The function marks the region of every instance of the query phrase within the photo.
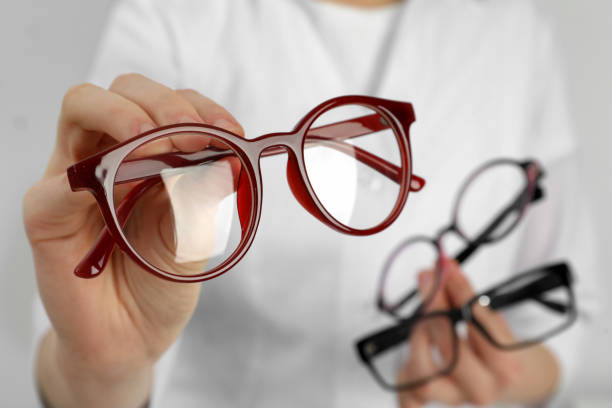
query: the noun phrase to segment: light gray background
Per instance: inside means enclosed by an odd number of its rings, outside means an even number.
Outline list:
[[[105,19],[112,2],[108,0],[87,1],[71,0],[19,0],[0,4],[0,85],[0,227],[0,384],[0,407],[21,407],[36,406],[31,384],[31,362],[28,354],[31,338],[31,299],[35,288],[34,275],[30,252],[21,223],[21,199],[26,189],[40,177],[54,143],[56,121],[63,93],[72,85],[84,81]],[[582,144],[582,162],[584,179],[591,194],[603,252],[603,266],[612,264],[611,240],[612,176],[612,135],[609,129],[609,121],[612,114],[612,54],[610,44],[612,37],[612,3],[608,0],[534,0],[556,24],[559,39],[566,62],[577,132]],[[608,350],[612,344],[612,296],[606,296],[601,300],[604,310],[598,322],[598,336],[589,348],[576,391],[580,395],[581,407],[609,407],[612,400],[612,353]],[[612,274],[605,270],[602,288],[612,290]]]

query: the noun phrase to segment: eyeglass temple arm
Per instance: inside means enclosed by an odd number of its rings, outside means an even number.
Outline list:
[[[464,249],[454,256],[454,259],[460,264],[467,260],[480,246],[489,234],[493,231],[504,221],[506,217],[518,208],[523,196],[522,193],[515,201],[502,211],[484,231],[478,235],[476,239],[468,243]],[[392,314],[398,309],[417,295],[418,291],[417,289],[413,289],[405,295],[394,305],[392,310],[387,310],[379,297],[378,301],[378,308]],[[544,197],[544,192],[541,186],[537,184],[531,199],[531,203],[535,203]]]
[[[212,146],[208,146],[206,150],[190,153],[182,153],[176,152],[164,153],[144,158],[133,159],[122,162],[117,171],[115,178],[115,184],[120,184],[143,180],[152,177],[157,178],[163,171],[175,171],[180,172],[182,168],[195,166],[207,163],[214,162],[233,155],[230,150]]]
[[[547,292],[566,285],[569,283],[569,270],[566,264],[556,264],[546,268],[551,270],[544,276],[528,284],[509,293],[497,294],[493,292],[488,294],[490,301],[489,307],[493,310],[499,310],[527,300],[533,300],[558,313],[562,314],[567,312],[570,306],[550,299],[546,299],[542,296]],[[537,273],[540,271],[536,270],[531,273]]]
[[[309,129],[308,138],[317,140],[317,142],[309,142],[307,146],[323,145],[354,157],[359,161],[379,172],[396,183],[401,183],[401,169],[397,166],[378,156],[368,152],[358,147],[344,142],[344,140],[361,136],[388,128],[388,125],[382,123],[380,115],[373,114],[314,128]],[[214,151],[208,148],[202,151],[193,153],[166,153],[146,158],[129,160],[122,163],[117,172],[115,180],[116,183],[128,182],[145,178],[149,176],[154,176],[168,167],[182,167],[201,164],[220,159],[234,153],[229,150],[218,149]],[[413,174],[409,185],[410,191],[419,191],[425,186],[425,179]],[[286,153],[283,147],[266,149],[263,154],[264,157]]]
[[[105,226],[98,236],[94,244],[88,252],[75,267],[74,274],[79,277],[84,278],[92,278],[98,276],[105,268],[115,247],[116,243],[107,226]],[[118,220],[121,225],[124,225],[135,204],[142,195],[150,188],[162,180],[158,175],[157,177],[150,177],[133,187],[128,193],[117,207],[116,211]]]
[[[547,291],[569,284],[571,276],[567,264],[559,263],[536,269],[524,274],[539,273],[543,270],[548,274],[508,294],[493,294],[497,291],[516,280],[516,278],[502,284],[492,290],[485,292],[490,298],[489,307],[494,310],[498,310],[526,300],[535,300],[554,311],[565,314],[571,306],[540,297]],[[368,363],[375,356],[403,343],[410,335],[415,320],[421,315],[417,312],[410,317],[401,320],[396,324],[368,335],[357,341],[356,346],[359,355],[363,362]],[[457,314],[456,319],[461,319],[461,309],[452,309],[447,312],[450,316]],[[480,298],[482,294],[475,297]]]
[[[167,153],[143,159],[134,159],[123,162],[117,172],[115,180],[116,184],[120,184],[142,180],[145,180],[133,188],[118,206],[117,213],[120,223],[124,223],[138,199],[146,190],[161,180],[159,174],[164,170],[192,166],[223,159],[233,153],[230,151],[209,146],[206,150],[193,153]],[[354,155],[356,159],[363,162],[397,183],[400,182],[400,169],[396,166],[381,158],[355,146],[342,142],[343,139],[349,139],[384,129],[388,127],[377,113],[312,129],[317,135],[309,135],[327,146],[348,154]],[[101,232],[90,250],[75,268],[75,275],[85,278],[90,278],[98,275],[105,267],[115,246],[115,242],[106,225]],[[412,175],[410,186],[410,191],[419,191],[425,185],[425,180],[418,176]],[[262,155],[269,156],[285,153],[285,149],[269,149]]]
[[[357,341],[355,345],[362,360],[367,363],[372,358],[406,341],[412,330],[412,321],[414,320],[409,318],[401,321],[398,323],[364,337]]]
[[[571,276],[569,268],[566,263],[558,263],[535,269],[525,274],[546,272],[546,275],[520,288],[509,293],[499,294],[495,293],[522,276],[512,279],[485,293],[490,299],[489,307],[494,310],[499,310],[526,300],[534,300],[559,313],[566,313],[571,306],[542,297],[546,292],[569,284]],[[356,343],[361,357],[365,361],[403,342],[409,336],[414,319],[420,315],[420,309],[406,319],[402,319],[395,325],[386,328],[363,338]],[[461,309],[452,309],[448,313],[461,313]],[[480,294],[475,297],[480,298],[484,294]]]

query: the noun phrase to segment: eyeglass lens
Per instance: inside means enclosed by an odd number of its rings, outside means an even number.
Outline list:
[[[456,204],[456,226],[460,233],[469,241],[475,241],[479,235],[486,231],[487,235],[486,241],[493,241],[505,235],[509,230],[515,226],[518,219],[522,214],[521,208],[525,203],[524,194],[528,186],[528,180],[525,172],[521,166],[516,163],[502,161],[485,167],[477,172],[463,188]],[[499,218],[507,209],[513,209],[500,219]]]
[[[213,135],[186,133],[176,133],[141,145],[124,159],[115,179],[114,198],[116,211],[126,195],[133,191],[136,184],[143,183],[151,184],[139,197],[124,223],[123,232],[129,245],[150,264],[160,269],[186,275],[200,274],[216,267],[229,257],[237,248],[241,240],[241,217],[249,216],[239,212],[239,182],[241,177],[247,177],[242,170],[242,162],[230,146]],[[139,175],[135,178],[130,178],[130,174]]]
[[[399,197],[400,185],[357,158],[363,152],[375,155],[401,168],[401,158],[398,137],[390,126],[381,126],[380,130],[363,133],[359,128],[359,121],[354,119],[371,117],[377,120],[383,119],[373,109],[360,105],[343,105],[323,112],[312,124],[304,141],[304,161],[309,181],[318,199],[332,217],[344,225],[356,229],[369,229],[382,223],[391,213]],[[347,134],[362,134],[358,137],[342,140],[340,136],[332,139],[323,137],[327,124],[348,122]]]
[[[448,370],[453,362],[455,355],[455,341],[452,321],[445,315],[423,317],[415,321],[410,332],[406,334],[405,340],[396,347],[391,347],[373,357],[372,364],[382,381],[390,387],[402,387],[422,382]]]
[[[573,315],[573,300],[570,289],[559,275],[543,269],[524,275],[486,294],[481,294],[470,303],[471,319],[467,323],[467,330],[482,330],[490,337],[495,345],[508,348],[522,347],[543,340],[572,323]],[[386,344],[386,348],[379,353],[375,349],[371,350],[371,363],[378,376],[389,386],[398,389],[407,388],[420,385],[435,376],[447,372],[457,358],[456,339],[467,337],[467,331],[455,332],[460,324],[453,324],[449,314],[434,314],[418,315],[409,320],[410,330],[400,330],[387,329],[387,332],[396,334],[391,345],[385,343],[385,338],[392,339],[387,333],[382,332],[371,344]],[[397,338],[397,333],[402,333],[402,338]],[[398,325],[407,324],[405,320]]]

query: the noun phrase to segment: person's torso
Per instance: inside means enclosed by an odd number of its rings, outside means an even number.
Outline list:
[[[388,229],[371,237],[351,237],[331,230],[302,209],[291,193],[286,183],[286,156],[262,159],[263,193],[262,216],[252,248],[238,265],[222,277],[204,283],[199,306],[185,332],[162,406],[235,407],[350,407],[395,406],[397,397],[379,388],[354,353],[353,340],[389,321],[377,314],[374,305],[375,288],[383,260],[395,244],[410,235],[433,234],[449,222],[455,194],[465,176],[484,161],[498,156],[523,158],[525,138],[529,133],[527,77],[529,69],[520,65],[528,52],[527,39],[519,36],[510,39],[505,23],[511,30],[522,11],[473,1],[460,2],[414,0],[399,6],[398,28],[382,60],[362,72],[375,72],[380,63],[380,81],[350,79],[317,28],[317,14],[307,2],[266,0],[226,0],[186,3],[193,4],[192,12],[171,10],[181,70],[179,86],[193,88],[228,108],[243,126],[249,139],[268,132],[290,130],[310,108],[326,99],[343,94],[362,93],[413,102],[417,119],[411,130],[414,172],[428,179],[426,188],[418,194],[411,194],[400,218]],[[519,244],[517,233],[499,244],[482,250],[464,269],[479,289],[512,273]],[[379,57],[379,45],[363,51],[364,63]]]

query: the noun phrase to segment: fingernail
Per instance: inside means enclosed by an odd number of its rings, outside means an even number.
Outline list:
[[[143,123],[140,128],[139,130],[139,134],[142,134],[150,131],[154,129],[155,128],[152,124],[148,123]]]
[[[235,133],[241,133],[241,129],[237,124],[232,122],[225,119],[217,119],[213,124],[213,126],[221,128],[229,131]]]

